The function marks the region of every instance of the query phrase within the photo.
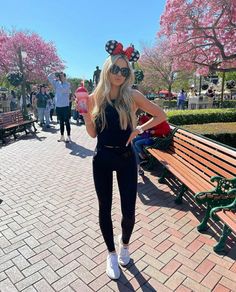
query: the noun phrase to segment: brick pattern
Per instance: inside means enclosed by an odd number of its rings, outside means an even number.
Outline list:
[[[236,291],[235,236],[231,237],[227,253],[219,256],[213,252],[212,247],[216,240],[211,230],[204,234],[199,234],[196,229],[201,211],[194,203],[185,202],[181,206],[173,203],[174,191],[178,184],[173,180],[169,180],[167,185],[158,185],[157,176],[161,173],[158,167],[154,173],[145,172],[144,178],[139,177],[136,222],[130,249],[133,262],[126,268],[122,268],[120,281],[111,281],[105,273],[106,248],[103,242],[98,223],[98,205],[93,183],[91,167],[93,151],[96,141],[88,137],[83,126],[79,127],[72,125],[73,142],[69,144],[56,142],[59,126],[55,124],[50,130],[37,132],[36,136],[23,136],[0,149],[1,156],[0,173],[0,196],[4,201],[0,208],[0,291],[5,292],[23,291],[28,292],[63,291],[61,292],[82,291],[183,291]],[[113,205],[114,235],[120,234],[120,201],[116,181],[114,177],[114,198]],[[218,229],[223,228],[219,224]]]

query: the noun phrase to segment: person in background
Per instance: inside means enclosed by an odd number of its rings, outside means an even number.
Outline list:
[[[169,135],[171,131],[170,125],[169,125],[167,121],[163,121],[163,122],[150,129],[146,131],[142,134],[133,139],[133,144],[137,154],[136,158],[137,158],[138,171],[139,175],[143,175],[144,173],[143,169],[139,166],[142,164],[146,162],[146,158],[143,147],[148,146],[149,146],[153,144],[155,142],[154,138],[157,137],[165,137]],[[148,121],[151,117],[148,113],[139,116],[139,119],[138,124],[141,125]]]
[[[179,93],[177,97],[177,108],[182,110],[184,109],[184,105],[186,100],[186,93],[184,89],[182,89]]]
[[[110,55],[105,62],[100,76],[100,80],[94,91],[90,96],[88,102],[88,113],[83,113],[87,132],[93,138],[97,137],[97,144],[93,159],[93,175],[99,206],[99,221],[100,227],[108,252],[106,270],[107,275],[112,279],[118,279],[120,275],[119,265],[126,266],[130,261],[129,244],[135,222],[135,208],[137,192],[137,166],[135,152],[132,146],[132,140],[139,134],[166,120],[166,116],[161,108],[148,100],[137,90],[133,90],[131,87],[134,81],[134,75],[131,63],[138,60],[139,54],[137,50],[132,46],[125,50],[122,49],[122,45],[113,40],[106,43],[106,50]],[[111,216],[113,172],[115,170],[118,184],[121,201],[122,218],[121,225],[122,232],[118,237],[118,242],[119,246],[117,255],[114,241],[112,220]],[[141,126],[136,126],[136,110],[139,108],[151,114],[152,118]]]
[[[94,71],[93,78],[93,83],[96,87],[98,83],[100,78],[101,71],[99,67],[100,66],[96,66],[96,70]]]
[[[210,87],[209,87],[206,93],[207,96],[213,99],[215,96],[215,91],[214,91],[212,86]]]
[[[55,108],[54,94],[51,92],[49,92],[49,95],[51,100],[50,115],[50,121],[53,122],[53,116]]]
[[[75,120],[77,124],[78,120],[78,111],[76,109],[76,101],[75,101],[76,99],[74,94],[72,98],[71,101],[72,99],[71,111],[71,115],[74,121]]]
[[[34,117],[37,121],[38,123],[38,116],[37,101],[37,96],[36,98],[37,92],[33,92],[31,97],[32,103],[32,109]]]
[[[66,142],[71,142],[71,133],[70,120],[69,122],[70,117],[69,96],[70,96],[71,88],[70,84],[66,79],[66,74],[62,72],[58,73],[52,73],[48,75],[48,79],[54,88],[55,92],[55,99],[56,111],[58,119],[60,123],[60,134],[61,134],[60,138],[57,142],[65,141],[64,134],[64,125],[66,126],[67,136]]]
[[[72,104],[75,97],[74,98],[74,94],[70,93],[69,98],[69,119],[71,119],[72,115]]]
[[[46,108],[48,96],[47,97],[45,85],[41,85],[40,84],[39,91],[36,96],[37,104],[37,109],[40,126],[41,126],[42,128],[45,123],[44,124],[44,120]]]
[[[47,96],[47,100],[46,105],[45,112],[46,128],[50,128],[50,112],[52,105],[52,101],[51,97],[49,93],[49,89],[48,86],[45,85],[45,92]]]
[[[10,111],[15,111],[17,108],[17,100],[16,95],[14,90],[11,90],[10,95]]]

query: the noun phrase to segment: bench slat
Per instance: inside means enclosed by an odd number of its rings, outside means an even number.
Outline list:
[[[200,187],[199,179],[202,183],[203,187],[209,186],[209,182],[211,184],[209,177],[202,171],[201,172],[201,168],[197,168],[192,164],[183,159],[177,155],[173,153],[169,153],[161,152],[163,153],[158,153],[159,157],[165,158],[167,162],[170,162],[174,164],[173,167],[177,166],[178,165],[183,167],[185,171],[187,176],[189,176],[191,170],[191,175],[197,178],[197,183]],[[175,162],[173,159],[174,157],[176,160]],[[214,186],[213,183],[212,186]]]
[[[223,210],[228,217],[234,222],[235,222],[236,225],[236,213],[234,211],[230,210]]]
[[[195,140],[200,142],[201,148],[203,143],[203,145],[206,145],[210,146],[214,149],[216,149],[225,154],[226,154],[226,162],[228,156],[233,156],[231,157],[236,158],[236,151],[232,150],[221,145],[217,144],[212,141],[206,139],[202,137],[198,136],[197,135],[186,131],[187,130],[178,129],[178,132],[177,130],[176,134],[181,133],[186,136],[188,136]],[[215,156],[215,153],[214,154]]]
[[[221,220],[223,222],[232,230],[235,232],[236,232],[236,214],[231,211],[225,211],[221,210],[216,213],[217,215]]]
[[[181,157],[175,154],[172,155],[177,157],[176,158],[180,161],[199,176],[203,179],[209,182],[211,177],[215,175],[215,173],[209,169],[205,167],[204,167],[199,163],[194,163],[196,164],[189,163],[188,159],[187,161],[187,156],[185,157],[186,159],[184,159]]]
[[[170,154],[165,161],[165,158],[155,153],[155,150],[151,149],[147,150],[155,157],[172,173],[184,184],[191,190],[196,193],[201,191],[204,189],[212,189],[213,185],[209,182],[204,180],[198,179],[200,178],[196,176],[194,172],[187,167],[184,167],[177,159],[173,159]]]
[[[213,153],[214,149],[205,147],[204,148],[196,142],[195,141],[193,146],[193,141],[186,137],[186,141],[181,140],[174,137],[174,143],[176,148],[178,149],[180,147],[177,145],[181,145],[186,148],[197,154],[199,156],[195,156],[195,159],[201,162],[204,160],[204,165],[205,163],[206,158],[210,161],[217,165],[219,165],[230,173],[234,176],[235,176],[236,172],[236,159],[232,159],[231,162],[234,164],[230,166],[228,158],[225,163],[224,157],[225,158],[223,155],[218,152],[217,151],[217,156],[213,155]]]
[[[193,164],[192,160],[190,160],[188,155],[186,155],[181,151],[177,149],[175,149],[175,154],[174,153],[171,155],[174,155],[178,156],[178,160],[179,159],[184,163],[189,165],[189,164],[191,165],[190,168],[195,169],[199,169],[199,170],[203,177],[207,176],[209,180],[210,177],[215,175],[215,171],[214,173],[213,171],[197,161],[196,160]],[[191,163],[188,162],[191,161]]]
[[[219,163],[218,160],[222,161],[224,166],[232,164],[231,167],[232,174],[236,172],[235,168],[236,162],[236,158],[232,157],[233,156],[228,156],[217,150],[213,148],[210,148],[200,144],[200,143],[195,141],[191,141],[191,138],[183,137],[179,137],[174,140],[181,144],[182,141],[186,141],[182,139],[184,139],[191,144],[191,147],[195,148],[194,152],[199,153],[201,156],[203,152],[204,153],[211,156],[208,156],[208,157],[217,159],[217,162],[214,160],[217,165]]]
[[[223,146],[217,144],[217,142],[214,146],[214,143],[210,143],[210,145],[206,144],[205,144],[201,141],[204,140],[200,137],[196,136],[193,138],[192,136],[181,134],[183,133],[176,132],[176,134],[175,136],[184,141],[188,141],[190,143],[194,146],[206,151],[210,154],[216,156],[214,157],[219,157],[227,162],[229,162],[228,161],[234,165],[235,165],[236,157],[236,151],[234,151],[230,149],[227,148],[223,149]],[[230,154],[228,154],[228,150],[230,150]],[[220,148],[220,150],[218,146],[222,146]],[[230,161],[227,159],[230,158]],[[210,142],[208,141],[206,140],[206,142]]]
[[[193,153],[193,151],[187,149],[180,145],[178,145],[178,148],[180,151],[181,149],[185,156],[186,154],[190,157],[187,159],[192,161],[190,162],[194,164],[196,160],[201,163],[203,167],[204,165],[213,171],[214,171],[215,174],[223,176],[227,178],[231,178],[234,177],[231,173],[226,171],[220,167],[214,164],[210,161],[203,158],[204,157],[199,157],[197,154]],[[182,156],[181,152],[177,153],[181,156]],[[175,148],[175,144],[174,142],[174,146]]]

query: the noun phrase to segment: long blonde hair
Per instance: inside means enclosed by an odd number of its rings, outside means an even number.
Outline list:
[[[130,125],[131,129],[135,128],[136,122],[136,118],[135,114],[134,103],[131,92],[131,86],[134,81],[134,75],[133,70],[128,60],[125,56],[121,55],[116,55],[114,56],[109,56],[105,62],[102,71],[101,71],[99,83],[94,91],[94,100],[95,104],[92,113],[92,117],[93,121],[100,118],[101,124],[101,131],[106,127],[107,123],[106,119],[105,110],[107,103],[114,106],[117,111],[119,115],[120,125],[121,129],[125,130]],[[111,83],[109,77],[110,69],[113,64],[120,58],[124,59],[126,61],[131,73],[126,79],[124,83],[120,87],[120,91],[115,103],[113,105],[110,99]]]

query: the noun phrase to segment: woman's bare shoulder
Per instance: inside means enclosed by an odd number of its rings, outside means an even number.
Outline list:
[[[138,90],[134,89],[132,89],[131,94],[134,101],[137,105],[141,102],[147,98]]]
[[[95,103],[95,98],[94,93],[91,93],[89,96],[89,102],[93,104]]]

